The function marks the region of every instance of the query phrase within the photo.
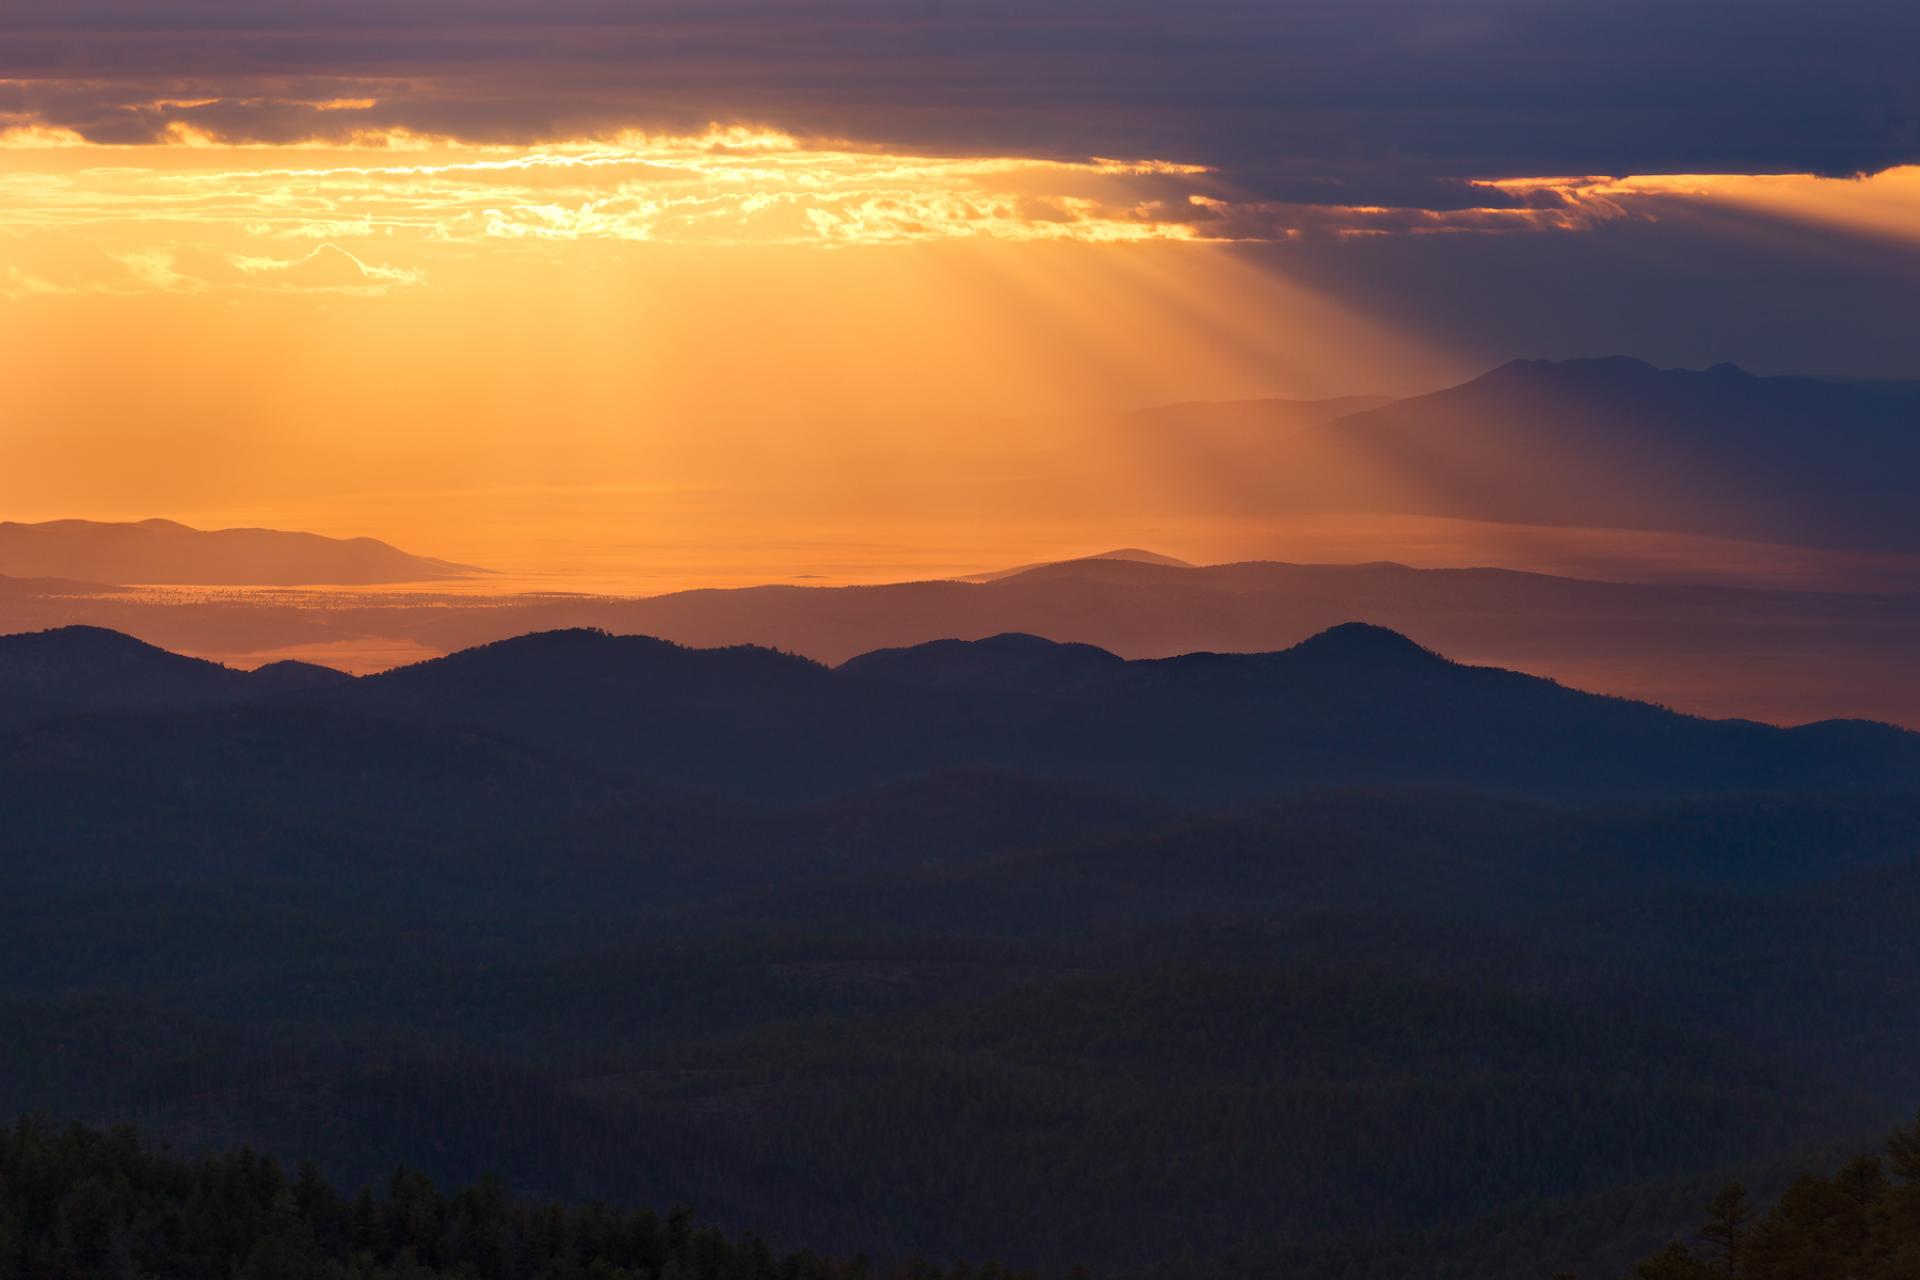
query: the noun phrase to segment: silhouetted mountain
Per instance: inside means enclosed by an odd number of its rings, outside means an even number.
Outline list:
[[[1355,622],[1337,625],[1304,640],[1291,651],[1302,661],[1322,663],[1330,672],[1338,673],[1361,669],[1391,670],[1399,668],[1430,669],[1447,661],[1436,653],[1387,628],[1372,624]]]
[[[1076,560],[1116,560],[1176,567],[1195,567],[1189,562],[1178,558],[1139,548],[1120,548],[1089,556],[1074,557],[1067,561],[1058,561],[1050,563],[1070,563]]]
[[[836,670],[761,649],[692,650],[640,638],[578,632],[531,636],[365,680],[343,693],[362,712],[484,727],[593,764],[697,789],[792,799],[958,765],[993,765],[1054,776],[1139,786],[1175,796],[1251,797],[1314,784],[1376,782],[1485,786],[1554,794],[1652,794],[1775,787],[1909,787],[1920,784],[1920,737],[1881,726],[1835,724],[1788,732],[1752,724],[1696,720],[1643,704],[1585,694],[1517,673],[1455,665],[1376,628],[1350,627],[1273,654],[1203,654],[1132,662],[1028,637],[982,642],[937,642]]]
[[[1204,651],[1262,651],[1282,648],[1350,618],[1366,618],[1413,634],[1458,657],[1556,676],[1566,682],[1708,712],[1794,722],[1834,715],[1865,716],[1920,725],[1920,683],[1904,678],[1920,617],[1920,598],[1598,582],[1494,569],[1417,569],[1398,564],[1306,565],[1262,562],[1195,567],[1093,558],[1032,567],[978,583],[926,582],[839,588],[776,586],[682,592],[638,601],[576,600],[508,604],[499,609],[422,609],[403,621],[424,640],[452,648],[493,631],[564,623],[659,636],[698,646],[760,643],[834,663],[876,649],[1015,632],[1094,644],[1132,659]],[[390,626],[391,612],[367,621]]]
[[[46,631],[0,636],[0,727],[77,712],[209,708],[351,686],[354,678],[329,668],[292,661],[270,664],[252,672],[238,671],[215,663],[175,654],[106,628],[71,626]]]
[[[874,649],[1017,632],[1096,645],[1131,659],[1193,652],[1278,650],[1347,619],[1364,618],[1409,634],[1462,661],[1507,667],[1703,714],[1789,723],[1836,717],[1880,718],[1920,728],[1920,683],[1908,678],[1915,635],[1920,633],[1920,594],[1880,595],[1592,581],[1496,569],[1419,569],[1391,563],[1321,565],[1260,562],[1193,567],[1091,558],[1018,570],[984,582],[922,582],[839,588],[786,586],[680,592],[642,600],[570,596],[319,598],[292,603],[273,597],[192,603],[119,592],[0,595],[0,630],[28,630],[79,621],[113,627],[166,647],[245,665],[303,644],[365,645],[391,662],[403,655],[453,651],[525,633],[568,627],[594,627],[707,647],[756,643],[835,664]]]
[[[243,1142],[318,1161],[347,1185],[386,1179],[399,1161],[570,1199],[682,1204],[798,1248],[1005,1257],[1167,1279],[1237,1274],[1532,1279],[1590,1260],[1597,1240],[1643,1254],[1676,1228],[1668,1185],[1846,1136],[1911,1109],[1920,762],[1912,733],[1856,723],[1793,730],[1710,722],[1447,660],[1391,630],[1354,623],[1279,652],[1136,660],[1016,635],[874,653],[836,669],[761,648],[706,650],[582,631],[531,635],[360,681],[292,668],[241,674],[84,629],[0,640],[0,677],[65,699],[0,737],[0,1109],[140,1122],[181,1151]],[[1397,785],[1328,792],[1322,780]]]
[[[913,685],[924,688],[971,688],[1007,692],[1026,691],[1046,694],[1069,690],[1112,676],[1124,660],[1092,645],[1060,643],[1027,634],[1006,633],[976,641],[938,640],[907,648],[873,651],[853,658],[839,667],[840,672],[885,683]]]
[[[1189,562],[1170,556],[1138,548],[1120,548],[1104,552],[1057,561],[1038,562],[990,572],[965,576],[961,581],[981,583],[995,581],[1033,570],[1065,564],[1075,564],[1087,561],[1115,561],[1187,568],[1195,567]]]
[[[836,669],[758,647],[694,650],[648,638],[579,631],[534,634],[356,681],[249,676],[86,628],[8,639],[22,659],[6,666],[14,719],[61,710],[200,705],[285,697],[361,715],[496,733],[590,768],[670,787],[772,800],[816,798],[933,770],[985,766],[1146,790],[1172,798],[1232,801],[1333,784],[1472,786],[1559,796],[1657,795],[1756,789],[1913,788],[1920,785],[1920,736],[1883,725],[1832,721],[1787,731],[1749,722],[1702,720],[1508,671],[1455,664],[1384,628],[1354,624],[1334,628],[1286,651],[1125,661],[1099,649],[1020,636],[935,643],[860,657]]]
[[[335,539],[312,534],[259,529],[196,530],[169,520],[153,519],[132,523],[61,520],[32,524],[0,521],[0,572],[18,576],[68,578],[117,583],[219,584],[362,584],[427,581],[480,573],[473,567],[411,555],[371,538]]]
[[[1405,512],[1522,523],[1658,530],[1797,544],[1913,551],[1920,548],[1920,522],[1899,478],[1920,467],[1920,399],[1810,378],[1757,377],[1727,363],[1700,372],[1657,369],[1638,360],[1617,357],[1566,361],[1515,361],[1460,386],[1339,419],[1306,434],[1329,469],[1313,474],[1313,486],[1339,508]]]
[[[281,660],[261,666],[248,673],[245,686],[251,695],[264,697],[326,689],[337,689],[352,683],[353,677],[333,668],[292,660]]]
[[[91,710],[207,706],[236,698],[247,681],[243,674],[216,664],[174,654],[113,631],[77,625],[44,632],[0,636],[0,723],[38,715]]]

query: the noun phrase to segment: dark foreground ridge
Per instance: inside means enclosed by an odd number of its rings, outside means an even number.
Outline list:
[[[110,632],[80,627],[0,639],[0,728],[73,714],[253,706],[297,738],[303,718],[324,712],[449,731],[483,731],[595,771],[718,796],[782,802],[824,797],[940,769],[993,767],[1207,803],[1243,802],[1325,785],[1463,786],[1563,798],[1614,798],[1774,790],[1910,790],[1920,786],[1920,735],[1866,722],[1825,722],[1788,731],[1748,722],[1709,721],[1504,670],[1455,664],[1388,629],[1356,623],[1333,627],[1286,651],[1126,661],[1098,648],[1012,634],[875,651],[834,668],[753,645],[699,650],[645,637],[577,630],[535,633],[355,681],[293,663],[246,674],[165,652]]]
[[[1920,806],[1912,733],[1849,722],[1793,730],[1699,720],[1440,657],[1389,630],[1350,625],[1285,651],[1134,661],[1018,635],[881,652],[837,669],[763,648],[697,649],[587,631],[543,632],[358,681],[296,667],[245,674],[85,629],[0,638],[0,1112],[138,1125],[182,1153],[251,1146],[317,1164],[338,1187],[385,1186],[399,1163],[460,1186],[493,1172],[530,1201],[690,1207],[746,1253],[745,1232],[838,1257],[1004,1258],[1057,1275],[1079,1262],[1130,1280],[1531,1280],[1622,1276],[1691,1221],[1714,1187],[1738,1176],[1760,1201],[1911,1110],[1920,981]],[[111,1225],[129,1193],[84,1177],[59,1197],[56,1219]],[[599,1218],[585,1208],[537,1227],[585,1251]],[[440,1231],[462,1211],[406,1191],[409,1225]],[[0,1219],[0,1256],[43,1226]],[[278,1213],[233,1227],[277,1235]]]
[[[1802,1173],[1763,1214],[1741,1183],[1724,1186],[1706,1205],[1690,1241],[1674,1240],[1660,1253],[1641,1262],[1634,1273],[1642,1280],[1813,1280],[1817,1277],[1846,1277],[1850,1280],[1900,1280],[1920,1273],[1920,1125],[1895,1131],[1885,1143],[1884,1156],[1861,1153],[1830,1176]]]
[[[150,1147],[130,1128],[101,1133],[77,1126],[58,1131],[39,1118],[27,1118],[0,1137],[0,1277],[40,1280],[92,1280],[112,1276],[151,1276],[177,1280],[728,1280],[1034,1280],[1034,1273],[997,1266],[947,1268],[916,1261],[876,1267],[863,1257],[839,1260],[801,1251],[780,1256],[754,1234],[731,1238],[681,1209],[666,1213],[532,1203],[514,1197],[493,1178],[446,1195],[418,1171],[400,1169],[380,1194],[341,1195],[311,1163],[290,1176],[271,1156],[247,1150],[190,1160]]]

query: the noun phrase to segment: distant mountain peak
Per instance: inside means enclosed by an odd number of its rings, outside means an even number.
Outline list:
[[[496,687],[515,687],[552,693],[563,687],[580,689],[611,680],[633,687],[690,691],[698,688],[747,690],[764,681],[809,680],[826,673],[827,668],[811,659],[759,645],[737,645],[701,648],[645,635],[618,633],[596,628],[577,627],[534,632],[485,644],[368,677],[368,684],[450,681],[457,685],[478,679]]]
[[[34,649],[59,650],[66,653],[147,653],[175,658],[179,656],[128,634],[109,628],[86,624],[73,624],[36,631],[24,632],[0,637],[0,644],[13,649]]]
[[[956,580],[977,583],[995,582],[1041,571],[1057,571],[1089,566],[1117,563],[1148,565],[1161,568],[1190,569],[1198,567],[1191,562],[1141,548],[1128,547],[1057,560],[1036,562],[964,577]]]
[[[1028,632],[1003,632],[972,642],[958,641],[953,643],[967,643],[987,649],[1013,653],[1050,654],[1065,652],[1077,652],[1087,655],[1096,655],[1110,659],[1116,657],[1107,651],[1091,644],[1068,641],[1058,641]]]
[[[1657,378],[1710,378],[1726,382],[1757,381],[1759,377],[1734,362],[1722,361],[1700,370],[1659,366],[1627,354],[1560,359],[1515,359],[1498,366],[1474,381],[1547,381],[1558,383],[1584,383],[1601,380],[1619,380]]]
[[[1126,547],[1077,558],[1096,560],[1121,560],[1154,564],[1172,567],[1194,568],[1192,562],[1142,548]]]
[[[333,668],[297,660],[287,659],[265,664],[248,673],[246,677],[249,689],[256,692],[279,694],[336,688],[352,684],[356,677]]]
[[[1496,367],[1473,381],[1545,380],[1585,375],[1636,376],[1661,372],[1657,367],[1640,358],[1623,355],[1578,357],[1559,360],[1540,358],[1516,358]]]
[[[1056,641],[1028,633],[1008,632],[977,640],[944,639],[906,647],[877,650],[854,657],[837,670],[869,680],[929,687],[1060,689],[1104,677],[1125,666],[1125,659],[1090,644]]]
[[[255,528],[200,530],[162,517],[129,522],[64,519],[33,523],[0,521],[0,572],[12,576],[120,583],[216,585],[363,585],[438,580],[487,572],[473,566],[413,555],[371,537],[335,538],[311,533]]]
[[[1348,622],[1326,629],[1302,641],[1286,652],[1297,655],[1348,662],[1380,663],[1385,662],[1405,663],[1411,661],[1423,664],[1447,664],[1447,659],[1398,632],[1386,627],[1364,622]]]

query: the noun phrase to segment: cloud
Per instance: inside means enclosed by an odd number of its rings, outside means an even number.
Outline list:
[[[1019,155],[917,154],[805,139],[770,130],[729,127],[686,135],[625,134],[531,146],[461,143],[404,132],[362,136],[349,146],[249,146],[195,137],[168,147],[28,146],[0,170],[0,237],[98,245],[115,270],[103,280],[96,259],[76,258],[69,273],[13,255],[17,268],[50,285],[94,291],[196,293],[232,288],[377,296],[424,283],[436,256],[493,252],[551,255],[572,244],[599,242],[701,247],[785,245],[830,249],[962,241],[1113,243],[1165,242],[1259,244],[1402,237],[1574,234],[1674,217],[1738,217],[1751,227],[1767,221],[1895,241],[1912,251],[1920,221],[1920,166],[1892,169],[1868,179],[1734,175],[1506,178],[1436,183],[1423,204],[1254,198],[1210,166],[1158,159],[1053,159]]]
[[[198,293],[206,290],[208,282],[198,276],[187,274],[177,269],[176,253],[168,249],[152,248],[113,254],[113,259],[122,266],[137,284],[154,291],[178,293]]]
[[[227,261],[241,275],[266,287],[293,292],[378,296],[394,288],[421,284],[425,278],[425,271],[370,263],[330,242],[296,258],[280,258],[269,255],[228,254]]]
[[[954,239],[1112,241],[1200,238],[1192,193],[1207,189],[1213,176],[1203,167],[1151,160],[1058,161],[1022,157],[911,155],[814,144],[773,132],[719,129],[688,137],[632,135],[529,148],[454,144],[407,135],[362,139],[352,147],[317,151],[194,145],[182,164],[173,149],[114,148],[35,166],[29,157],[0,177],[0,232],[110,236],[129,225],[173,227],[179,236],[240,235],[253,242],[323,241],[300,262],[349,263],[381,285],[413,282],[353,255],[341,242],[380,240],[413,245],[533,245],[599,240],[708,245],[755,244],[856,245]],[[292,260],[238,247],[228,257],[251,276],[277,270]],[[169,281],[167,263],[142,257],[151,282]]]
[[[87,291],[75,286],[53,281],[28,273],[15,266],[8,266],[4,278],[4,287],[0,287],[0,296],[12,300],[41,296],[77,295]]]
[[[911,153],[1175,156],[1213,168],[1256,203],[1366,207],[1471,208],[1462,180],[1562,173],[1870,172],[1920,160],[1920,8],[1905,0],[1698,0],[1345,0],[1341,3],[989,0],[955,6],[915,0],[828,0],[800,7],[775,0],[519,1],[225,0],[68,0],[0,12],[0,112],[27,128],[72,131],[100,143],[155,143],[183,137],[281,145],[405,132],[521,146],[629,131],[690,132],[712,120],[768,124],[802,137],[844,138]]]

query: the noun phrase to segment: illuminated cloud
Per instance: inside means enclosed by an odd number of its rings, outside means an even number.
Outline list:
[[[4,273],[4,287],[0,287],[0,296],[10,300],[19,300],[39,296],[75,295],[84,292],[74,286],[60,284],[28,273],[15,266],[9,266]]]
[[[184,273],[177,268],[176,254],[166,249],[155,248],[131,251],[113,255],[114,259],[139,283],[157,291],[192,293],[203,291],[207,286],[207,282],[198,277]]]
[[[944,241],[1096,243],[1297,241],[1581,231],[1705,208],[1895,236],[1913,208],[1907,192],[1841,195],[1815,181],[1920,164],[1920,8],[1895,0],[1831,6],[1811,22],[1803,0],[1749,0],[1733,24],[1716,7],[1637,0],[1575,5],[1528,0],[1355,0],[1335,6],[1211,0],[1197,11],[1154,0],[982,0],[966,6],[851,0],[796,7],[767,0],[555,0],[535,6],[508,0],[66,1],[0,12],[0,228],[14,236],[93,234],[114,253],[300,258],[278,242],[326,245],[407,276],[334,281],[379,292],[433,277],[433,255],[463,246],[552,253],[571,243],[850,246]],[[1654,178],[1537,178],[1541,174],[1781,174],[1776,190]],[[56,286],[84,287],[22,241],[10,265]],[[148,288],[188,288],[164,272],[145,271]]]
[[[0,139],[18,144],[0,158],[0,230],[29,260],[17,265],[39,278],[63,284],[55,269],[31,261],[36,238],[64,255],[75,238],[100,245],[120,279],[100,279],[97,258],[68,262],[96,275],[64,284],[111,292],[130,282],[160,292],[196,292],[228,284],[374,294],[424,281],[424,259],[456,251],[552,253],[582,241],[691,246],[768,245],[839,247],[959,240],[1102,243],[1207,239],[1188,187],[1211,181],[1204,167],[1166,162],[909,155],[801,141],[776,132],[730,128],[681,138],[632,134],[536,147],[476,146],[400,132],[360,138],[350,147],[229,147],[180,129],[159,147],[54,146],[36,127]],[[292,252],[272,246],[305,242],[314,248]]]
[[[1434,208],[1433,192],[1469,178],[1569,173],[1808,172],[1836,177],[1920,162],[1920,10],[1906,0],[1748,0],[1735,7],[1654,0],[1566,3],[1561,0],[1344,0],[1343,4],[1216,0],[1185,6],[1158,0],[978,0],[959,6],[900,0],[648,0],[250,0],[63,0],[0,11],[0,117],[105,143],[150,143],[190,135],[232,143],[333,143],[391,130],[523,146],[629,130],[683,134],[712,119],[771,121],[803,136],[856,137],[911,154],[1177,155],[1211,166],[1259,201]]]
[[[10,286],[9,297],[138,289],[191,294],[228,286],[375,295],[427,281],[434,257],[460,251],[554,253],[574,243],[842,248],[961,241],[1106,244],[1165,242],[1281,243],[1362,237],[1581,231],[1703,206],[1894,235],[1920,224],[1920,169],[1899,169],[1863,181],[1783,176],[1486,179],[1459,183],[1446,200],[1401,206],[1259,200],[1238,192],[1207,166],[1175,161],[913,154],[797,137],[764,128],[716,127],[691,135],[626,134],[533,146],[476,145],[399,130],[359,135],[351,145],[230,146],[180,125],[162,146],[103,147],[22,125],[0,139],[0,222],[15,272],[46,287]],[[75,237],[96,244],[116,271],[66,251]],[[36,242],[67,260],[63,268],[35,256]]]
[[[236,270],[262,287],[299,292],[376,296],[394,288],[420,284],[426,277],[422,271],[370,263],[330,242],[292,259],[265,255],[228,254],[227,262]]]

